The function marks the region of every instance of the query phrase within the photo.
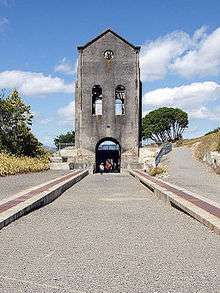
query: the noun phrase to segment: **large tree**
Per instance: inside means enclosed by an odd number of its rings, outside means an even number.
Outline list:
[[[42,145],[32,133],[30,128],[32,121],[33,115],[32,115],[30,106],[26,105],[23,101],[19,95],[18,91],[14,90],[10,95],[6,96],[6,98],[3,94],[0,98],[0,149],[12,154],[19,155],[33,156],[42,155],[44,152]]]
[[[142,119],[142,134],[143,138],[147,139],[151,139],[157,143],[162,143],[167,141],[174,142],[182,138],[183,132],[188,126],[188,114],[182,110],[178,108],[173,108],[163,107],[150,112]]]
[[[74,131],[70,131],[64,134],[61,134],[54,139],[54,142],[58,150],[58,147],[59,149],[60,144],[65,143],[63,144],[68,143],[66,144],[71,143],[75,143],[75,133]]]

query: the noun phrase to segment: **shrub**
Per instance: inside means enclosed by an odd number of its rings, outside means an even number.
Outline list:
[[[8,97],[0,96],[0,151],[4,151],[11,154],[18,156],[28,156],[33,157],[45,155],[45,151],[42,145],[38,140],[32,133],[30,128],[32,124],[33,115],[32,115],[30,106],[25,104],[21,98],[15,89]]]
[[[75,143],[75,133],[74,131],[70,131],[64,134],[62,134],[58,136],[54,139],[54,142],[58,150],[59,148],[59,144],[64,143]]]
[[[4,153],[0,153],[0,176],[13,175],[19,173],[37,172],[49,169],[49,158],[47,157],[36,158],[28,157],[18,157]]]
[[[154,176],[162,174],[167,172],[167,167],[165,166],[159,166],[155,167],[150,168],[149,172],[148,170],[149,175]]]
[[[175,145],[177,146],[175,147],[179,147],[183,146],[183,140],[178,140]]]

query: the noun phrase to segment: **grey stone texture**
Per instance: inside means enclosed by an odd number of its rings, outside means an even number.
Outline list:
[[[49,170],[43,172],[13,175],[13,176],[0,177],[0,200],[4,199],[24,190],[43,183],[52,180],[61,176],[69,173],[71,171],[55,170]]]
[[[49,293],[92,292],[119,293],[189,293],[193,292],[205,293],[209,292],[218,293],[220,289],[220,245],[219,236],[213,233],[200,223],[178,210],[164,206],[154,195],[132,177],[116,174],[98,175],[88,176],[74,186],[52,203],[23,217],[1,230],[0,245],[0,292],[9,293],[40,293],[44,292]]]
[[[121,165],[126,167],[128,161],[138,161],[138,156],[140,133],[141,95],[140,70],[139,67],[139,51],[140,47],[136,47],[130,44],[112,31],[108,30],[83,47],[78,47],[79,54],[75,98],[75,118],[76,140],[76,148],[85,149],[95,153],[97,145],[101,139],[107,138],[111,138],[117,141],[121,145],[122,158]],[[94,85],[100,85],[102,89],[103,100],[102,109],[102,115],[96,115],[92,114],[92,89]],[[115,115],[115,90],[118,85],[123,85],[125,88],[125,115]],[[104,57],[105,50],[111,50],[114,54],[113,59],[107,61]]]

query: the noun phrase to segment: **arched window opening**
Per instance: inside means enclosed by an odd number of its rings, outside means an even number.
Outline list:
[[[116,87],[115,92],[115,114],[118,115],[124,115],[125,113],[125,87],[121,85],[120,85]]]
[[[94,85],[92,89],[92,114],[95,115],[102,115],[102,89],[100,85]]]

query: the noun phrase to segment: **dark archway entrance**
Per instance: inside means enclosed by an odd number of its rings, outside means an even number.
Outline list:
[[[97,143],[96,148],[96,172],[99,172],[99,167],[101,163],[103,163],[105,168],[105,172],[118,173],[120,172],[121,154],[121,149],[120,145],[117,140],[108,137],[102,139]]]

